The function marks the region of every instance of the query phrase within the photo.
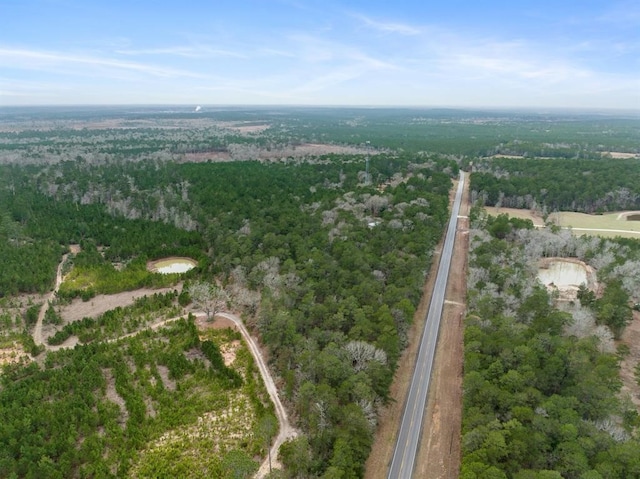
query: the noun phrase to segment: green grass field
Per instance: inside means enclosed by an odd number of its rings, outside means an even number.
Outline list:
[[[619,236],[633,238],[640,238],[640,221],[627,221],[624,216],[626,212],[619,212],[600,215],[591,215],[582,213],[570,212],[560,212],[549,215],[548,221],[552,222],[564,228],[571,227],[577,235],[587,234],[608,237],[612,237]],[[536,226],[542,226],[544,223],[542,218],[538,215],[532,214],[530,210],[524,209],[485,207],[489,214],[494,215],[506,213],[510,216],[532,220]]]

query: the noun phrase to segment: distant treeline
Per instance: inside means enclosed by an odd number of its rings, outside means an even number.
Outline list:
[[[640,159],[588,159],[492,158],[475,161],[470,180],[470,187],[476,198],[480,199],[487,205],[494,206],[498,204],[505,207],[546,209],[549,213],[555,210],[572,211],[591,213],[629,209],[640,209]]]

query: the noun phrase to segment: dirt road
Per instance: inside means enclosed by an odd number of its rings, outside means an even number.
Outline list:
[[[270,454],[271,460],[271,467],[280,469],[280,465],[277,461],[278,452],[280,447],[285,441],[296,437],[298,433],[291,425],[289,421],[288,416],[279,398],[277,389],[257,343],[237,316],[229,313],[218,313],[217,316],[223,317],[232,321],[237,327],[243,336],[252,353],[257,364],[266,387],[271,399],[274,404],[277,418],[279,422],[280,430],[271,448]],[[255,476],[256,479],[262,479],[271,471],[268,456],[263,462]]]
[[[36,324],[33,333],[33,338],[36,345],[40,345],[44,344],[42,337],[42,329],[43,321],[50,304],[55,298],[55,296],[58,291],[63,279],[62,274],[62,269],[64,264],[68,257],[68,254],[64,254],[60,263],[57,269],[55,285],[53,291],[49,295],[45,297],[45,300],[40,310]]]

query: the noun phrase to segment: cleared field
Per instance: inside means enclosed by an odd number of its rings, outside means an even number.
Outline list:
[[[627,221],[626,215],[637,215],[638,212],[626,211],[628,212],[621,212],[609,213],[601,215],[591,215],[583,213],[567,212],[552,213],[547,220],[561,227],[566,228],[571,227],[575,233],[579,235],[586,234],[608,237],[623,236],[621,237],[640,238],[640,221]],[[537,226],[543,226],[544,222],[541,216],[533,213],[529,210],[523,209],[485,207],[486,211],[492,215],[496,215],[505,213],[511,216],[519,218],[530,219]]]

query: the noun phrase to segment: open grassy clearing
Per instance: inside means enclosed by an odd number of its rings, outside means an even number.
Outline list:
[[[31,467],[37,467],[36,477],[166,477],[167,472],[176,477],[234,477],[238,471],[255,471],[259,465],[256,459],[266,455],[266,442],[256,431],[260,417],[272,409],[247,345],[240,342],[238,333],[229,329],[201,331],[190,321],[176,321],[159,330],[150,330],[114,343],[96,341],[84,346],[48,353],[42,364],[6,365],[2,376],[1,399],[7,406],[3,413],[4,430],[17,430],[23,443],[9,444],[1,467],[9,476],[26,477],[25,471]],[[24,452],[27,447],[40,451],[54,462],[34,465],[32,458]],[[24,388],[30,388],[32,383],[39,386],[38,394],[24,395]],[[26,426],[21,420],[26,416],[32,419]],[[53,463],[62,475],[53,475]],[[227,352],[228,364],[221,352],[220,348]]]
[[[223,349],[231,348],[235,350],[234,367],[246,379],[243,387],[234,391],[230,391],[222,401],[211,401],[212,409],[197,418],[196,422],[178,427],[167,432],[149,444],[139,455],[129,474],[130,477],[154,477],[165,476],[198,478],[213,477],[236,477],[235,474],[258,470],[258,463],[254,461],[252,455],[261,455],[261,444],[255,432],[258,422],[258,415],[252,395],[256,386],[249,377],[254,374],[253,360],[245,344],[237,342],[236,335],[230,330],[210,329],[201,333],[201,340],[212,340]]]
[[[549,215],[548,221],[559,226],[564,228],[569,227],[573,228],[574,232],[579,235],[586,234],[596,235],[606,237],[612,237],[619,236],[633,238],[640,238],[640,221],[626,221],[625,215],[632,212],[617,212],[598,215],[591,215],[583,213],[573,212],[557,212]],[[537,213],[533,213],[527,209],[485,207],[486,211],[491,215],[506,214],[513,217],[532,220],[535,226],[544,226],[544,219]]]

